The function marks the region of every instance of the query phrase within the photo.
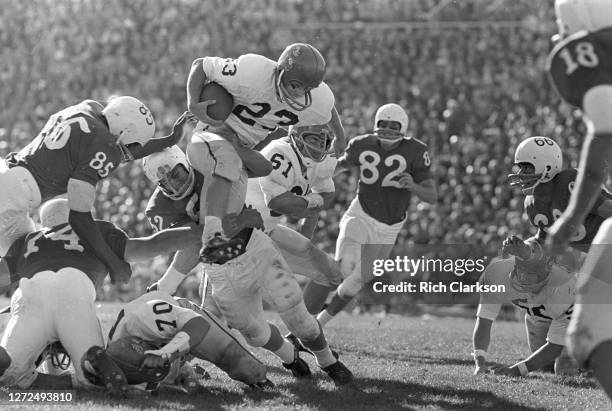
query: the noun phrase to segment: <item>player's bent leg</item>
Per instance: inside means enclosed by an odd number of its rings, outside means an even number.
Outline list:
[[[0,343],[2,350],[3,364],[6,368],[0,377],[0,385],[17,386],[21,388],[29,388],[38,376],[35,363],[37,359],[42,353],[49,342],[55,339],[49,316],[41,304],[45,297],[37,283],[32,284],[33,279],[22,279],[20,283],[20,288],[16,290],[11,301],[11,317],[6,327]]]
[[[210,327],[203,340],[195,347],[191,349],[191,354],[199,358],[211,362],[224,371],[233,379],[248,384],[256,384],[262,381],[266,380],[266,366],[256,358],[244,347],[239,342],[223,324],[214,316],[185,299],[178,299],[182,306],[188,306],[195,311],[209,323]]]
[[[525,314],[525,323],[529,348],[532,353],[536,351],[541,347],[547,342],[547,337],[551,323],[551,320],[545,319],[541,319],[534,316]]]

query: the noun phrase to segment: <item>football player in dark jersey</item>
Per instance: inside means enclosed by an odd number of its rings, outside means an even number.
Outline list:
[[[560,252],[566,248],[596,202],[608,172],[612,155],[612,61],[612,2],[603,0],[555,0],[555,11],[559,28],[557,43],[548,58],[547,69],[552,83],[563,100],[581,109],[587,126],[587,133],[582,151],[578,175],[568,206],[549,231],[548,243],[553,252]],[[612,249],[612,220],[608,219],[603,223],[594,239],[581,271],[583,275],[579,282],[575,309],[568,330],[568,348],[581,366],[589,365],[609,397],[612,398],[612,325],[611,317],[612,289]]]
[[[335,293],[328,307],[316,316],[322,326],[328,322],[350,302],[362,288],[363,282],[361,268],[361,245],[370,244],[369,250],[375,258],[388,258],[406,218],[409,205],[413,194],[425,202],[432,203],[437,200],[437,194],[430,172],[431,160],[425,144],[414,138],[407,136],[408,128],[408,117],[403,108],[396,104],[386,104],[379,108],[375,116],[375,128],[373,133],[356,137],[350,141],[343,157],[339,159],[338,166],[344,168],[360,168],[358,193],[340,221],[340,231],[336,246],[336,259],[340,262],[344,280]]]
[[[112,99],[106,106],[96,101],[87,100],[53,114],[37,137],[23,149],[9,154],[5,160],[0,159],[0,184],[3,188],[3,194],[0,198],[0,255],[4,255],[13,241],[34,228],[29,212],[51,198],[67,193],[70,209],[70,223],[82,242],[88,245],[109,270],[113,282],[123,282],[128,280],[131,274],[129,265],[116,256],[102,238],[93,221],[90,211],[93,207],[97,182],[106,177],[123,162],[140,158],[174,144],[182,135],[182,126],[190,116],[185,112],[175,123],[172,135],[152,140],[155,130],[155,122],[149,109],[138,99],[126,95]]]
[[[4,289],[14,283],[19,281],[19,287],[14,294],[11,303],[11,317],[0,342],[0,380],[3,384],[27,388],[89,386],[88,380],[100,382],[116,393],[124,392],[126,385],[125,378],[101,348],[104,343],[94,304],[96,289],[100,287],[108,273],[108,268],[83,243],[68,223],[69,215],[68,201],[64,199],[54,199],[44,204],[41,210],[41,223],[46,228],[23,235],[12,244],[6,256],[0,260],[0,283]],[[199,243],[202,229],[196,228],[180,228],[158,232],[151,237],[129,239],[124,232],[109,222],[96,220],[95,224],[106,244],[117,256],[127,263],[148,260],[158,255],[169,253],[193,243]],[[76,372],[75,378],[37,374],[35,361],[47,346],[54,341],[59,341],[73,360]],[[93,370],[98,377],[87,376]]]

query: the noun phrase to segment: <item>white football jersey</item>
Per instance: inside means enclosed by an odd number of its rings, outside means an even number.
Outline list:
[[[170,294],[160,291],[147,293],[125,305],[118,317],[109,334],[109,342],[128,336],[134,336],[157,345],[163,345],[173,338],[184,326],[190,320],[198,316],[193,310],[182,307]]]
[[[550,320],[551,324],[548,337],[550,341],[557,344],[564,345],[564,335],[572,313],[576,290],[576,275],[557,265],[553,265],[548,282],[538,294],[517,292],[510,284],[509,274],[514,268],[514,258],[495,260],[487,267],[480,280],[480,284],[503,285],[506,292],[481,293],[477,316],[486,319],[495,320],[503,304],[512,304],[518,307],[528,315],[534,316],[541,320]]]
[[[305,195],[311,193],[323,193],[335,191],[333,176],[337,161],[336,157],[328,156],[320,163],[314,163],[307,168],[298,156],[297,150],[290,142],[289,137],[273,141],[260,151],[272,164],[273,170],[269,175],[260,178],[249,179],[246,202],[258,210],[263,218],[266,229],[269,230],[279,223],[282,217],[268,208],[268,203],[274,198],[286,192],[290,191],[298,195]]]
[[[334,96],[327,84],[323,83],[311,91],[312,105],[303,111],[297,111],[290,108],[286,103],[280,102],[277,96],[274,75],[276,66],[276,62],[260,55],[254,54],[245,54],[236,59],[216,57],[207,57],[203,59],[203,69],[207,79],[224,87],[234,98],[234,107],[233,111],[224,123],[235,131],[242,143],[247,147],[251,148],[264,139],[268,133],[279,127],[287,127],[291,125],[303,126],[327,124],[331,119],[331,112],[334,105]],[[205,125],[200,123],[195,131],[203,129]]]

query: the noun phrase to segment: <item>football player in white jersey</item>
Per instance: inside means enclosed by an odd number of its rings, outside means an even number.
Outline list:
[[[578,174],[568,207],[550,229],[547,241],[553,252],[561,252],[567,247],[572,237],[584,221],[593,205],[609,172],[609,166],[612,155],[612,78],[612,54],[610,50],[612,43],[612,2],[604,0],[555,0],[555,10],[559,31],[556,37],[558,41],[548,58],[547,67],[552,83],[563,100],[582,110],[587,128]],[[610,249],[612,242],[612,219],[608,218],[601,226],[593,241],[581,271],[586,274],[579,282],[576,305],[568,331],[568,348],[580,365],[589,365],[609,397],[612,398],[612,324],[610,320],[610,303],[612,299],[612,253]]]
[[[304,301],[309,312],[314,315],[319,312],[328,295],[342,280],[339,264],[314,245],[309,239],[312,235],[318,219],[319,212],[330,205],[334,197],[335,191],[333,176],[337,162],[336,158],[328,155],[332,138],[327,126],[318,126],[290,127],[288,137],[271,142],[260,152],[273,164],[273,170],[269,175],[249,181],[246,202],[261,213],[266,231],[280,249],[293,273],[303,275],[311,279],[304,290]],[[299,233],[281,223],[284,215],[304,219]]]
[[[167,367],[188,353],[198,358],[210,361],[226,372],[232,378],[250,385],[263,385],[267,383],[265,366],[240,344],[225,327],[221,325],[217,319],[185,298],[174,298],[164,291],[152,291],[126,304],[119,313],[116,321],[109,333],[108,342],[109,346],[118,340],[127,337],[138,337],[159,349],[151,351],[144,351],[145,357],[142,367],[154,370]]]
[[[475,362],[474,375],[489,372],[486,363],[486,355],[489,345],[492,324],[498,315],[503,304],[512,304],[525,312],[525,322],[529,347],[532,353],[528,358],[511,366],[494,368],[493,373],[517,376],[525,376],[531,371],[551,367],[554,363],[555,371],[559,374],[569,372],[572,362],[568,356],[564,355],[565,335],[574,303],[576,276],[548,259],[537,261],[524,261],[517,257],[510,258],[493,260],[486,269],[480,280],[481,284],[503,286],[505,291],[485,293],[481,293],[476,322],[473,335],[473,355]],[[572,368],[577,371],[575,364]]]
[[[323,81],[326,65],[322,55],[316,48],[308,44],[297,43],[288,46],[276,62],[258,54],[246,54],[235,59],[215,57],[198,58],[193,62],[187,83],[187,108],[201,121],[190,141],[187,152],[190,161],[198,171],[203,172],[192,160],[193,155],[200,158],[196,161],[214,162],[213,181],[208,189],[215,195],[209,197],[208,206],[202,204],[201,216],[204,223],[203,246],[207,247],[212,239],[216,244],[227,239],[224,233],[221,220],[229,212],[228,207],[232,185],[245,177],[242,162],[232,145],[239,145],[252,148],[265,139],[269,133],[280,127],[328,124],[336,137],[334,145],[338,155],[345,147],[344,131],[334,104],[334,94]],[[234,109],[224,123],[211,119],[207,114],[207,108],[213,101],[198,102],[201,92],[207,82],[216,82],[225,88],[234,98]],[[205,152],[195,154],[196,148]]]

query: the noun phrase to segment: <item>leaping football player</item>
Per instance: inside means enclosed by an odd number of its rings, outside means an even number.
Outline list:
[[[204,224],[203,244],[206,248],[213,239],[215,244],[228,239],[221,222],[224,215],[230,213],[228,205],[232,200],[229,193],[234,190],[240,197],[247,190],[241,160],[234,147],[238,145],[253,148],[279,127],[317,125],[328,124],[335,136],[334,145],[338,155],[345,149],[344,131],[334,104],[334,94],[323,80],[327,66],[320,52],[312,45],[301,43],[288,45],[276,62],[258,54],[245,54],[236,59],[216,57],[198,58],[193,62],[187,83],[187,107],[202,122],[192,137],[187,150],[187,156],[194,168],[202,173],[207,172],[197,163],[214,161],[212,182],[209,186],[208,205],[202,203],[201,218]],[[228,118],[223,122],[210,118],[207,113],[208,106],[213,104],[213,100],[199,102],[202,89],[209,82],[215,82],[222,86],[234,97],[234,107]],[[267,172],[271,172],[271,166],[266,160]]]
[[[37,137],[19,152],[10,153],[5,160],[0,159],[0,184],[3,188],[3,194],[0,198],[0,256],[5,254],[12,243],[24,234],[35,230],[29,212],[44,202],[56,196],[67,193],[70,209],[70,222],[76,234],[108,268],[113,283],[127,282],[131,274],[130,265],[114,254],[97,229],[90,212],[94,203],[97,182],[106,177],[122,163],[142,157],[176,143],[182,135],[182,126],[189,117],[185,112],[175,123],[172,134],[164,138],[152,139],[155,131],[155,122],[149,109],[138,99],[126,95],[112,99],[106,106],[96,101],[86,100],[77,105],[71,106],[52,115]]]
[[[281,358],[284,367],[289,369],[295,377],[303,377],[311,374],[307,364],[300,358],[298,350],[291,341],[282,337],[277,327],[264,319],[262,301],[268,302],[288,327],[316,357],[319,365],[337,383],[346,383],[352,380],[352,373],[334,357],[318,324],[305,308],[300,287],[292,275],[280,251],[269,237],[260,230],[263,226],[262,218],[256,210],[248,208],[242,210],[245,196],[232,195],[231,213],[225,216],[222,222],[227,233],[231,233],[231,240],[240,239],[244,246],[233,260],[209,261],[205,266],[206,277],[210,283],[213,297],[220,314],[231,327],[242,333],[249,345],[266,349]],[[145,159],[145,173],[160,185],[149,205],[147,215],[152,222],[172,225],[175,221],[202,220],[197,203],[207,200],[199,197],[200,192],[206,194],[206,184],[210,184],[213,164],[203,161],[199,165],[208,172],[199,181],[197,168],[179,172],[185,176],[196,172],[195,182],[201,181],[204,187],[191,186],[189,193],[176,193],[181,201],[171,201],[167,195],[173,193],[166,189],[169,181],[166,175],[174,176],[174,168],[185,168],[185,159],[171,158],[168,152],[154,154]],[[173,293],[182,280],[198,263],[198,248],[192,247],[177,254],[168,270],[156,285],[158,289]],[[190,186],[182,181],[173,181],[172,186],[186,188]],[[206,309],[211,306],[204,300]],[[160,204],[168,204],[161,209]]]
[[[41,206],[40,217],[44,229],[26,234],[14,241],[5,257],[0,260],[0,277],[3,290],[18,281],[19,287],[11,299],[11,317],[0,342],[0,381],[5,385],[27,388],[69,388],[75,386],[90,386],[92,381],[100,382],[114,393],[121,394],[126,388],[125,378],[103,349],[104,340],[95,310],[96,289],[101,287],[109,269],[81,241],[69,223],[69,208],[67,199],[53,199]],[[131,239],[121,230],[109,222],[95,220],[96,225],[108,247],[120,258],[128,262],[146,261],[156,256],[174,251],[200,240],[201,229],[179,228],[159,232],[149,237]],[[37,373],[35,362],[46,346],[59,340],[74,363],[76,375],[74,379],[69,376],[50,376]]]
[[[367,248],[374,258],[387,258],[390,254],[400,231],[405,222],[409,205],[413,194],[423,201],[433,204],[437,199],[437,194],[430,171],[431,160],[425,144],[415,138],[407,136],[409,121],[406,113],[403,108],[396,104],[385,104],[376,111],[373,133],[359,136],[351,140],[343,157],[339,159],[338,166],[344,168],[358,168],[360,173],[358,193],[341,219],[339,236],[337,241],[335,259],[340,262],[344,280],[335,293],[328,307],[318,314],[317,318],[323,327],[354,298],[369,279],[361,275],[361,245],[372,244]]]
[[[609,163],[612,156],[612,57],[612,3],[604,0],[555,0],[555,10],[559,31],[555,39],[557,43],[550,54],[547,63],[547,69],[552,83],[564,101],[581,109],[588,130],[582,151],[578,175],[567,208],[549,230],[548,244],[552,251],[558,253],[564,251],[578,231],[596,203],[609,171]],[[574,313],[568,331],[568,347],[580,366],[589,366],[611,400],[612,398],[612,323],[609,318],[612,296],[612,249],[612,219],[607,219],[601,226],[594,239],[581,271],[585,276],[580,278]]]

